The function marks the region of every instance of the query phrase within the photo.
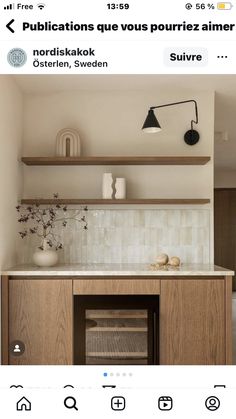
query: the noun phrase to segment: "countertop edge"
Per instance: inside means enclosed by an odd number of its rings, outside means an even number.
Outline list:
[[[3,270],[1,274],[3,276],[29,276],[38,277],[42,276],[53,277],[63,277],[67,276],[72,277],[109,277],[113,276],[118,277],[151,277],[186,276],[191,276],[195,277],[204,276],[233,276],[235,272],[215,265],[204,265],[194,267],[194,265],[189,265],[183,266],[176,270],[157,270],[149,268],[149,264],[140,264],[140,268],[136,265],[132,268],[122,269],[122,265],[119,265],[119,269],[113,268],[112,270],[110,265],[106,270],[103,265],[100,269],[96,264],[93,270],[90,265],[82,265],[81,268],[77,267],[73,267],[73,265],[68,265],[49,268],[40,268],[24,265],[11,268],[7,270]]]

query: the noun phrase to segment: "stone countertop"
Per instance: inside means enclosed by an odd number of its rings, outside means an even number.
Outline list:
[[[43,268],[30,265],[21,265],[13,267],[7,270],[2,271],[2,275],[13,276],[63,276],[61,277],[69,276],[86,276],[90,277],[95,276],[99,276],[103,277],[108,276],[125,276],[123,277],[132,276],[138,277],[141,276],[155,277],[172,276],[233,276],[234,272],[216,265],[200,264],[182,264],[179,268],[171,267],[164,269],[158,270],[154,268],[149,264],[72,264],[68,265],[59,265],[48,268]]]

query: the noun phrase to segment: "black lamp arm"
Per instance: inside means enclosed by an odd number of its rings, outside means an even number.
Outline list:
[[[188,103],[194,103],[195,109],[195,120],[191,120],[191,130],[193,130],[193,123],[198,124],[198,113],[197,102],[194,100],[185,100],[187,101],[183,101],[167,104],[163,105],[155,106],[150,107],[150,110],[153,110],[159,108],[167,107],[181,104]]]

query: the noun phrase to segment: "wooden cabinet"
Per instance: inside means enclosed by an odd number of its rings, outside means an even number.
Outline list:
[[[214,190],[214,258],[216,264],[222,266],[226,266],[230,269],[236,271],[236,221],[235,217],[236,211],[236,188],[218,188]],[[234,290],[236,290],[236,276],[234,276],[233,286],[234,284]]]
[[[219,277],[153,277],[142,278],[126,277],[83,278],[79,277],[63,278],[50,277],[34,278],[10,277],[4,276],[2,280],[2,364],[49,365],[66,365],[73,364],[73,295],[159,295],[160,314],[159,319],[160,338],[159,343],[160,365],[223,365],[232,363],[232,280],[231,276]],[[9,344],[17,339],[25,343],[25,352],[20,356],[12,355],[9,350]]]
[[[15,279],[9,281],[9,299],[10,303],[9,318],[9,343],[16,340],[22,341],[25,345],[25,351],[21,356],[17,357],[9,354],[9,363],[13,365],[17,364],[30,365],[34,365],[73,364],[72,335],[72,280],[66,279]]]
[[[160,335],[160,363],[164,365],[213,365],[227,364],[226,317],[225,284],[224,279],[203,279],[194,280],[188,279],[161,280]]]

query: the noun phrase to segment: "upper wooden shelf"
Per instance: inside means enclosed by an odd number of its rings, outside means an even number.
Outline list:
[[[152,205],[200,205],[210,203],[210,199],[155,199],[149,198],[151,199],[22,199],[20,204],[34,205],[32,204],[45,205],[53,205],[57,204],[66,205],[124,205],[129,204]]]
[[[141,156],[94,156],[92,157],[22,157],[22,162],[27,165],[34,166],[42,166],[49,165],[53,166],[76,165],[204,165],[210,160],[210,156]]]

